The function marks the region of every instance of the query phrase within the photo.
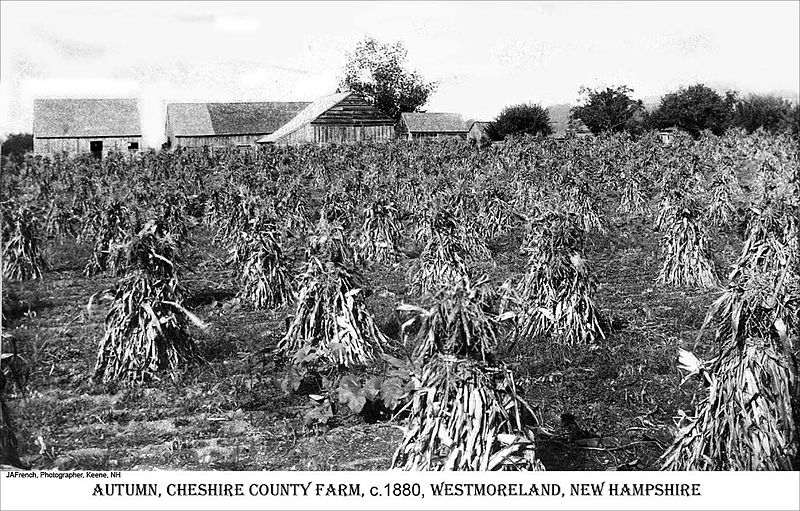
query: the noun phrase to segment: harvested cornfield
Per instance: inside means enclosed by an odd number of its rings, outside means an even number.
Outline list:
[[[459,141],[183,152],[155,151],[130,157],[30,159],[5,163],[1,177],[4,221],[24,209],[37,229],[36,244],[22,243],[16,273],[3,280],[3,329],[15,339],[19,358],[2,355],[4,375],[21,368],[28,376],[5,386],[3,401],[12,421],[20,463],[37,469],[386,470],[606,470],[796,468],[796,437],[797,369],[788,353],[797,352],[797,282],[791,266],[796,209],[790,198],[796,182],[797,140],[761,133],[685,138],[667,147],[654,136],[605,135],[561,140],[518,138],[479,150]],[[665,197],[694,197],[687,217],[673,205],[656,231],[652,225]],[[673,360],[679,347],[695,355],[694,375],[686,380]],[[707,286],[720,267],[735,269],[719,287]],[[731,195],[719,191],[718,173]]]

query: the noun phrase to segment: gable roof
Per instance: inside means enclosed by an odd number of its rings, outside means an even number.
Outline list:
[[[302,109],[310,104],[306,102],[238,102],[236,103],[172,103],[167,105],[167,119],[171,126],[173,135],[181,136],[267,134],[275,131],[287,122]]]
[[[394,121],[389,117],[366,103],[361,96],[354,92],[347,91],[331,94],[323,97],[308,105],[303,109],[292,119],[273,133],[258,140],[257,143],[273,143],[307,125],[328,114],[330,118],[323,121],[328,124],[356,124],[361,125],[370,124],[393,125]],[[337,112],[336,106],[352,96],[358,96],[352,99],[358,99],[368,111],[360,113],[363,117],[353,117],[356,112],[340,107]]]
[[[173,103],[167,105],[167,122],[170,126],[173,135],[183,136],[206,135],[214,135],[213,127],[208,109],[206,103]]]
[[[141,127],[138,107],[135,99],[34,99],[33,136],[42,138],[61,137],[99,137],[122,136],[141,136]]]
[[[473,127],[477,127],[484,130],[488,128],[492,123],[491,121],[473,121],[469,128],[470,131]]]
[[[433,132],[431,133],[444,132],[448,133],[457,132],[467,132],[468,128],[461,115],[456,113],[427,113],[403,113],[401,117],[406,129],[410,132]]]

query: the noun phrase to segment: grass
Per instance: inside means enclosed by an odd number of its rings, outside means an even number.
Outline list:
[[[285,331],[290,307],[262,312],[236,298],[235,274],[224,265],[225,249],[211,245],[211,233],[199,229],[188,257],[195,271],[184,278],[193,312],[212,326],[206,331],[192,331],[207,364],[187,370],[176,383],[166,380],[135,389],[89,382],[107,308],[104,304],[90,315],[85,308],[89,296],[114,284],[114,279],[86,278],[82,272],[87,247],[69,245],[49,253],[53,269],[42,280],[7,284],[5,300],[13,309],[4,327],[17,338],[22,355],[31,365],[31,374],[26,394],[9,394],[8,402],[15,421],[21,458],[33,468],[129,469],[332,470],[385,470],[403,435],[396,422],[367,423],[361,416],[340,410],[332,427],[309,429],[302,425],[308,397],[284,395],[279,382],[286,370],[273,351]],[[595,300],[612,325],[608,337],[594,347],[566,347],[562,354],[535,344],[500,347],[500,356],[515,373],[518,388],[543,420],[536,452],[548,470],[658,469],[657,460],[673,437],[676,410],[692,411],[694,394],[702,389],[693,380],[679,388],[681,378],[673,364],[679,345],[704,358],[711,354],[710,337],[693,346],[705,312],[717,294],[714,290],[681,289],[665,290],[652,285],[659,270],[657,239],[647,225],[625,225],[611,220],[608,234],[593,234],[586,251],[600,283]],[[366,300],[383,332],[397,336],[397,316],[393,309],[402,302],[419,303],[409,292],[405,277],[410,261],[404,258],[399,264],[363,272],[373,293]],[[495,284],[522,275],[527,259],[517,251],[519,240],[509,236],[498,241],[494,261],[479,263]],[[603,438],[575,438],[561,417],[571,413],[581,428]],[[741,246],[729,239],[716,256],[721,264],[729,264]]]

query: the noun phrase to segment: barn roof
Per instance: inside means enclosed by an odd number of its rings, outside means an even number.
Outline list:
[[[470,126],[470,130],[474,127],[476,126],[481,129],[486,129],[493,123],[490,121],[474,121]]]
[[[99,137],[122,136],[141,136],[141,127],[138,107],[135,99],[34,99],[34,137]]]
[[[406,129],[410,132],[446,133],[461,132],[467,132],[468,128],[461,115],[456,113],[403,113],[401,117]]]
[[[395,121],[373,107],[366,104],[361,96],[351,91],[345,91],[332,94],[323,97],[308,105],[287,123],[274,132],[258,140],[257,143],[273,143],[308,124],[312,123],[327,114],[330,119],[326,119],[326,124],[374,124],[391,125]],[[349,116],[355,116],[354,112],[334,108],[353,95],[357,96],[370,112],[362,112],[361,116],[349,118]],[[319,119],[318,123],[323,122]]]
[[[311,103],[305,102],[240,102],[236,103],[173,103],[167,105],[167,117],[174,135],[179,136],[238,135],[272,133],[294,117],[297,113]]]

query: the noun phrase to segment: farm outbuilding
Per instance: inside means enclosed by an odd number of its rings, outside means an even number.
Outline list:
[[[665,129],[660,130],[658,133],[659,138],[664,145],[671,145],[675,138],[680,132],[680,129],[675,126],[672,126]]]
[[[474,145],[488,145],[492,143],[492,138],[489,133],[491,122],[485,121],[474,121],[470,127],[467,136],[469,142]]]
[[[436,138],[455,137],[466,138],[469,128],[460,114],[454,113],[427,113],[402,113],[400,121],[398,125],[398,131],[402,137],[411,140],[422,138]]]
[[[553,138],[559,141],[575,138],[584,138],[591,137],[594,135],[582,120],[570,120],[564,130],[556,130],[552,135]]]
[[[321,144],[336,143],[350,143],[364,141],[386,141],[393,138],[395,121],[372,105],[362,96],[353,92],[342,92],[326,96],[308,105],[289,121],[273,133],[258,140],[259,143],[281,145]]]
[[[172,103],[167,105],[166,124],[166,136],[168,145],[172,148],[187,147],[215,147],[254,146],[257,140],[276,131],[307,106],[310,102],[241,102],[237,103]]]
[[[142,133],[138,106],[136,99],[35,99],[34,104],[34,120],[33,125],[34,155],[51,155],[66,153],[72,156],[83,153],[92,153],[98,158],[112,150],[138,152],[142,147]]]

